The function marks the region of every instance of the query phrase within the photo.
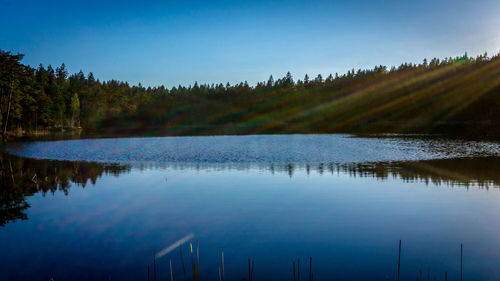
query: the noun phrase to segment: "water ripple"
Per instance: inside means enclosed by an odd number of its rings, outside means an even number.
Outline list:
[[[91,139],[22,143],[10,145],[4,148],[7,152],[20,156],[39,159],[124,163],[248,163],[252,164],[267,163],[294,163],[298,164],[364,162],[419,160],[483,156],[500,156],[500,144],[489,142],[434,139],[394,138],[355,138],[348,135],[251,135],[245,136],[172,137],[101,139]]]

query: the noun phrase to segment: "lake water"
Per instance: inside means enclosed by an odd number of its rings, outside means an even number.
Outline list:
[[[153,270],[153,248],[159,253],[184,237],[183,254],[188,278],[192,279],[189,243],[199,241],[200,280],[217,280],[222,250],[224,250],[226,280],[248,279],[248,258],[254,258],[254,280],[293,280],[292,262],[300,258],[302,280],[308,280],[310,256],[315,280],[397,280],[398,240],[402,239],[401,280],[414,280],[420,271],[424,280],[443,280],[446,271],[450,280],[460,280],[460,244],[463,243],[463,280],[498,280],[500,276],[500,150],[499,143],[434,139],[376,138],[356,138],[345,135],[267,135],[259,136],[181,137],[78,140],[14,144],[4,147],[1,154],[0,225],[0,276],[5,280],[94,280],[147,280],[147,265]],[[156,259],[158,280],[170,280],[169,260],[172,261],[174,280],[184,280],[179,249],[174,248]]]

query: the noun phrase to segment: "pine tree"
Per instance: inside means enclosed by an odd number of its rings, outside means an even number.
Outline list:
[[[75,127],[75,125],[79,127],[80,125],[79,119],[80,117],[80,103],[79,99],[78,94],[75,93],[71,99],[71,107],[72,117],[71,121],[72,127]]]
[[[295,85],[294,82],[293,78],[290,72],[287,72],[287,73],[284,79],[285,83],[285,87],[291,87]]]
[[[309,83],[309,78],[308,74],[305,74],[304,78],[304,82],[305,84]]]
[[[270,88],[274,87],[275,83],[274,79],[272,75],[270,75],[269,80],[268,78],[267,85],[265,85],[269,88]]]

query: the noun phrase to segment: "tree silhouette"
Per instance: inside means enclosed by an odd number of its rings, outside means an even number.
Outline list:
[[[452,58],[423,60],[421,64],[405,63],[388,68],[380,65],[370,69],[352,69],[344,74],[330,74],[324,79],[320,73],[312,81],[306,73],[303,79],[295,82],[290,72],[276,80],[271,74],[267,81],[257,82],[254,87],[246,81],[232,85],[219,83],[205,84],[197,82],[188,87],[181,85],[169,88],[162,85],[157,87],[145,87],[141,84],[131,86],[126,82],[113,80],[100,82],[91,72],[86,75],[82,71],[69,75],[64,64],[54,70],[52,66],[32,68],[21,63],[23,55],[0,51],[0,122],[3,141],[9,135],[19,132],[48,131],[81,125],[85,132],[110,135],[151,134],[237,134],[260,133],[317,133],[350,132],[444,133],[466,136],[500,136],[500,89],[500,55],[488,57],[486,53],[473,58],[466,54]]]

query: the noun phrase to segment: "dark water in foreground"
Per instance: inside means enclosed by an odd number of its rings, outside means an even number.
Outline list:
[[[336,135],[324,136],[267,136],[85,140],[66,142],[30,143],[8,147],[8,151],[24,157],[1,154],[0,226],[0,277],[4,280],[106,280],[147,280],[147,264],[152,265],[153,247],[158,251],[187,236],[200,241],[200,280],[216,280],[220,257],[220,250],[224,248],[226,280],[239,280],[247,276],[249,256],[255,259],[254,280],[292,280],[292,260],[301,258],[302,280],[307,280],[309,255],[313,257],[314,280],[396,280],[398,239],[403,239],[401,280],[414,280],[418,271],[422,271],[423,279],[443,280],[445,270],[450,281],[459,279],[460,243],[464,243],[464,280],[498,280],[500,276],[500,148],[496,143],[395,139],[359,139]],[[183,280],[178,248],[157,260],[159,280],[169,280],[168,261],[172,260],[175,280]],[[189,276],[192,260],[184,244],[184,259]]]

